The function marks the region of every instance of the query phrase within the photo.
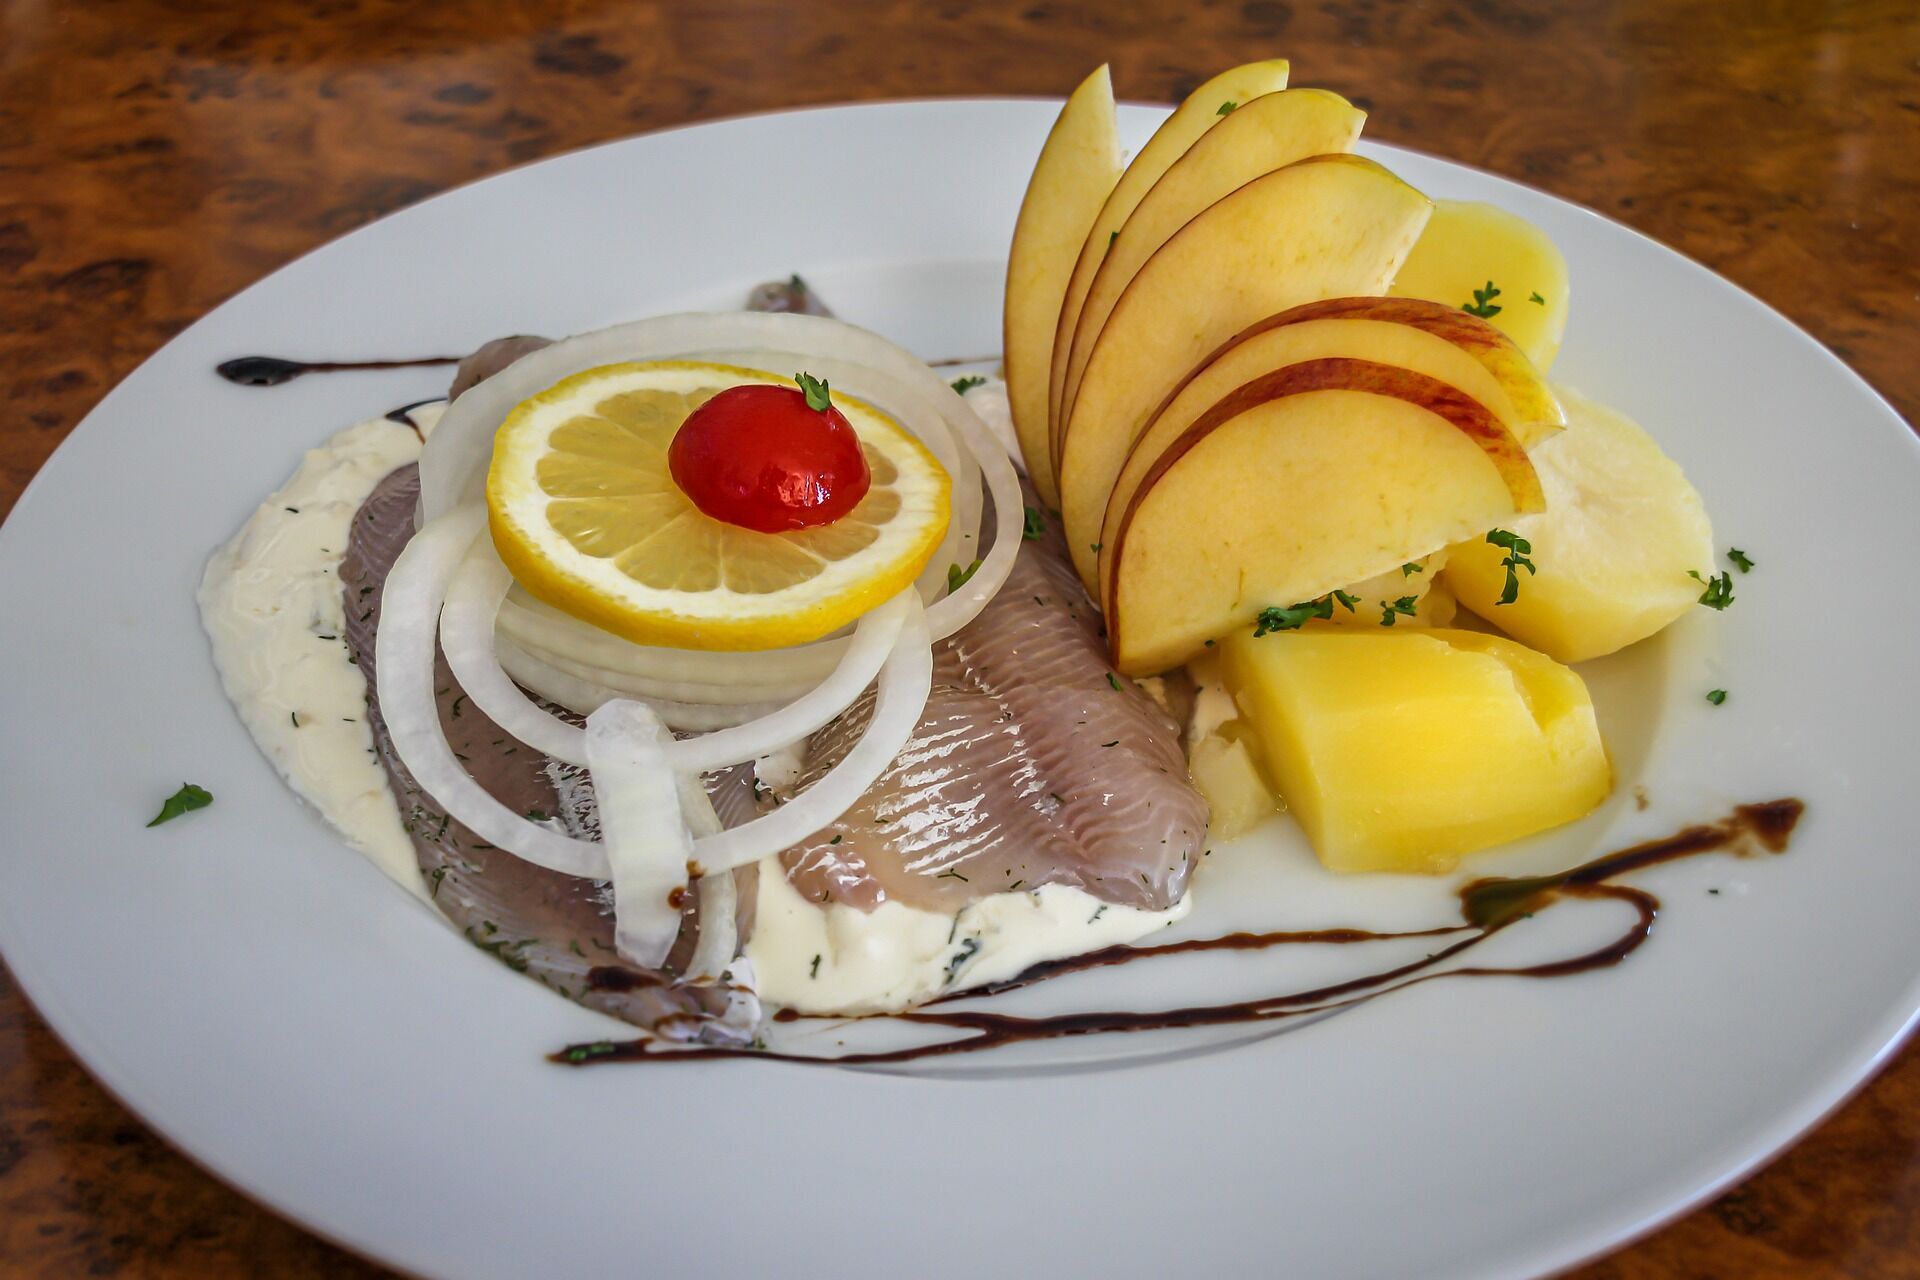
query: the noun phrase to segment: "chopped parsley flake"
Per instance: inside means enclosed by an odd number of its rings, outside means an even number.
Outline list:
[[[1486,542],[1509,552],[1501,563],[1506,570],[1506,579],[1502,593],[1496,603],[1502,605],[1514,603],[1517,598],[1519,588],[1518,569],[1525,568],[1531,576],[1537,572],[1535,565],[1529,558],[1531,551],[1530,541],[1511,532],[1495,528],[1486,535]]]
[[[1745,552],[1738,548],[1730,548],[1727,554],[1728,560],[1733,564],[1744,574],[1750,572],[1754,566],[1754,562]]]
[[[1410,595],[1401,597],[1391,603],[1382,601],[1383,615],[1380,625],[1388,627],[1395,625],[1398,616],[1415,617],[1416,609],[1416,598]]]
[[[982,563],[981,559],[977,558],[963,570],[957,563],[949,565],[947,589],[950,595],[956,592],[970,580]]]
[[[1045,535],[1047,528],[1044,515],[1041,511],[1029,506],[1024,508],[1025,514],[1025,521],[1023,531],[1024,540],[1031,541],[1038,540]]]
[[[1116,692],[1121,692],[1121,686],[1117,677],[1113,672],[1107,672],[1106,677],[1107,681],[1112,689]]]
[[[1504,309],[1500,305],[1491,303],[1493,298],[1500,296],[1501,292],[1489,279],[1485,288],[1473,290],[1473,302],[1469,304],[1462,304],[1461,309],[1468,313],[1484,319],[1490,319]]]
[[[595,1043],[574,1046],[567,1049],[563,1055],[566,1062],[573,1064],[583,1063],[592,1058],[610,1055],[615,1052],[616,1047],[611,1041],[600,1041]]]
[[[829,383],[824,380],[817,379],[804,372],[794,374],[794,380],[803,392],[808,407],[817,412],[824,412],[832,407]]]
[[[1723,689],[1716,689],[1709,692],[1705,695],[1708,702],[1716,706],[1722,705],[1726,701],[1727,695],[1727,691]]]
[[[1216,113],[1219,117],[1224,117],[1231,114],[1237,108],[1238,102],[1230,100],[1222,103]]]
[[[1719,611],[1726,610],[1735,599],[1731,584],[1731,574],[1723,572],[1710,578],[1705,578],[1696,570],[1689,570],[1689,576],[1704,584],[1706,588],[1697,603]]]
[[[1323,597],[1284,608],[1273,606],[1263,610],[1256,618],[1255,639],[1275,632],[1297,630],[1313,619],[1330,620],[1335,602],[1353,613],[1359,598],[1339,589]]]
[[[972,388],[983,385],[986,381],[985,377],[978,375],[966,375],[953,381],[951,385],[956,394],[963,395]]]
[[[1530,293],[1529,301],[1535,304],[1545,306],[1546,300],[1536,291]]]
[[[1424,565],[1418,562],[1409,562],[1401,565],[1401,571],[1404,577],[1424,572]]]
[[[153,827],[174,819],[188,812],[206,807],[212,803],[213,797],[210,792],[192,783],[183,783],[179,790],[165,800],[160,811],[146,826]]]

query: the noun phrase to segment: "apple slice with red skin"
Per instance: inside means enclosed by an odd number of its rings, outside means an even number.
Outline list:
[[[1222,399],[1165,449],[1129,502],[1112,553],[1108,642],[1116,671],[1133,676],[1162,672],[1199,654],[1206,641],[1252,621],[1266,606],[1291,606],[1413,560],[1545,505],[1539,479],[1515,433],[1482,404],[1445,382],[1409,370],[1359,359],[1325,358],[1292,364],[1253,380]]]
[[[1114,546],[1117,525],[1132,495],[1159,452],[1230,390],[1271,370],[1313,358],[1350,357],[1408,368],[1452,384],[1493,411],[1528,449],[1561,427],[1565,417],[1550,388],[1505,334],[1482,319],[1433,302],[1376,297],[1353,297],[1312,302],[1281,312],[1243,330],[1190,371],[1147,418],[1122,459],[1110,454],[1087,463],[1079,482],[1098,486],[1106,494],[1100,511],[1074,504],[1064,513],[1069,545]],[[1103,551],[1096,554],[1097,571],[1088,584],[1105,606],[1112,559]]]

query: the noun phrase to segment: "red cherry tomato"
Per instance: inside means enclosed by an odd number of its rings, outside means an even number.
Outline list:
[[[718,393],[688,416],[671,441],[668,458],[672,478],[702,512],[718,520],[763,532],[782,532],[827,524],[848,513],[866,494],[872,482],[856,431],[835,406],[816,412],[799,389],[769,385],[741,385]]]

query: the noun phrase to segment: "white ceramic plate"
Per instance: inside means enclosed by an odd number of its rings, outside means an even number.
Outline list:
[[[217,689],[191,599],[203,560],[310,445],[345,423],[437,390],[440,371],[315,377],[269,392],[217,382],[215,362],[251,352],[345,358],[461,351],[502,332],[564,333],[687,306],[734,306],[750,282],[801,269],[842,313],[934,357],[997,349],[1000,264],[1025,177],[1055,110],[1038,103],[942,101],[772,115],[635,139],[511,172],[405,211],[296,262],[194,325],[118,387],[62,446],[0,535],[0,944],[40,1011],[109,1088],[208,1167],[285,1214],[365,1253],[431,1275],[750,1273],[977,1276],[984,1265],[1036,1274],[1510,1277],[1556,1269],[1648,1229],[1752,1168],[1838,1104],[1897,1042],[1920,1006],[1920,873],[1905,812],[1920,705],[1907,669],[1920,610],[1905,552],[1920,543],[1920,452],[1896,414],[1827,352],[1752,297],[1633,232],[1531,190],[1409,152],[1371,151],[1430,194],[1495,200],[1543,225],[1567,253],[1576,286],[1560,377],[1648,424],[1704,491],[1719,537],[1756,557],[1731,612],[1689,619],[1661,641],[1590,672],[1622,774],[1622,799],[1565,834],[1477,864],[1483,872],[1554,867],[1755,800],[1797,794],[1810,808],[1793,851],[1779,860],[1697,859],[1637,876],[1667,902],[1654,940],[1623,967],[1563,981],[1435,982],[1284,1035],[1112,1069],[983,1069],[959,1080],[746,1062],[568,1071],[541,1053],[609,1025],[515,976],[434,923],[301,809],[253,748]],[[1293,919],[1326,906],[1431,917],[1442,890],[1332,887],[1282,822],[1222,859],[1287,891]],[[213,808],[154,831],[141,824],[184,777],[216,792]],[[1151,1005],[1178,981],[1130,966],[1127,997]],[[1569,911],[1543,946],[1607,925]],[[1160,113],[1128,107],[1122,129],[1136,147]]]

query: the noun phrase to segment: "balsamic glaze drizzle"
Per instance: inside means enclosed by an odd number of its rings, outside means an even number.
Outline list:
[[[1757,850],[1784,853],[1805,804],[1791,798],[1739,806],[1723,821],[1689,827],[1671,836],[1634,845],[1551,876],[1478,878],[1460,889],[1462,924],[1395,933],[1339,928],[1301,932],[1245,933],[1144,947],[1119,946],[1036,966],[1009,983],[954,995],[955,1000],[975,999],[1067,973],[1181,953],[1214,950],[1258,950],[1281,945],[1337,945],[1388,939],[1455,936],[1458,940],[1419,960],[1335,984],[1239,1002],[1150,1011],[1096,1011],[1044,1017],[1023,1017],[976,1009],[921,1008],[887,1016],[897,1021],[967,1032],[958,1038],[894,1050],[820,1058],[751,1049],[663,1047],[654,1039],[572,1045],[549,1056],[565,1065],[742,1057],[841,1066],[895,1064],[927,1057],[976,1052],[1012,1043],[1090,1034],[1263,1022],[1335,1010],[1440,978],[1495,976],[1553,978],[1618,965],[1650,939],[1660,900],[1644,889],[1612,882],[1619,876],[1654,865],[1723,849],[1747,857]],[[1565,959],[1520,967],[1463,967],[1432,972],[1517,921],[1547,909],[1562,898],[1609,899],[1625,902],[1636,913],[1634,923],[1610,943]],[[799,1020],[791,1011],[781,1011],[776,1021]]]
[[[282,385],[306,374],[357,371],[368,371],[459,364],[463,356],[441,356],[399,360],[341,361],[303,361],[271,356],[254,355],[234,358],[218,364],[215,369],[218,376],[230,382],[249,387],[270,387]]]

